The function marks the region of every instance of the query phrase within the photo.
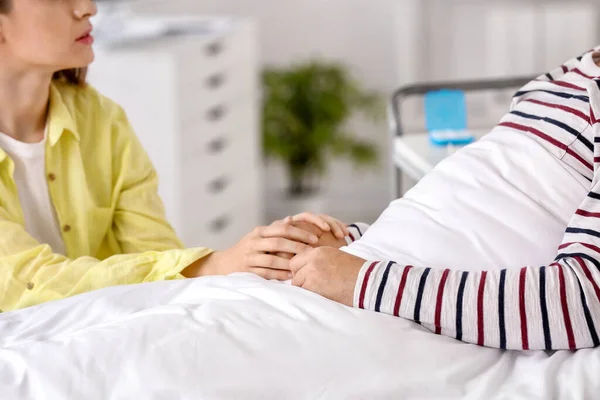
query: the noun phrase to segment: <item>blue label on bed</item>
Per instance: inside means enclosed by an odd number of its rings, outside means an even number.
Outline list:
[[[466,145],[471,143],[475,140],[474,136],[470,131],[464,130],[460,131],[446,130],[440,130],[438,131],[433,131],[429,133],[431,143],[437,146],[455,145],[458,146]]]
[[[455,90],[444,90],[431,91],[424,96],[426,127],[431,137],[433,143],[442,145],[451,143],[456,144],[461,144],[468,143],[474,139],[467,130],[467,115],[465,95],[463,91]]]

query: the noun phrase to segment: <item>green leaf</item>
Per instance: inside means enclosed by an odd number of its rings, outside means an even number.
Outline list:
[[[346,67],[340,64],[314,61],[285,68],[267,68],[262,72],[263,90],[263,147],[265,156],[280,159],[287,166],[293,185],[299,190],[303,187],[303,183],[313,175],[326,173],[328,164],[332,157],[344,157],[357,166],[365,166],[376,165],[378,157],[377,149],[369,142],[356,140],[352,134],[342,129],[354,113],[361,113],[376,122],[385,117],[385,109],[381,96],[377,93],[366,91],[354,80]]]

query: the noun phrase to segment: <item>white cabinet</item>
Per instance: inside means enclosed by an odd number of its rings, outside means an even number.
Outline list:
[[[221,27],[217,31],[197,29],[193,32],[172,34],[158,38],[129,41],[121,40],[99,43],[96,59],[90,70],[89,81],[101,92],[120,104],[128,115],[132,125],[158,171],[160,182],[159,192],[165,204],[168,219],[187,246],[207,246],[219,249],[229,247],[262,221],[261,172],[259,129],[258,62],[255,24],[247,20],[231,20],[230,24]]]

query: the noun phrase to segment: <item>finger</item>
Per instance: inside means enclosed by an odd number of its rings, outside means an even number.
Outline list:
[[[310,233],[320,238],[323,234],[324,232],[317,226],[311,223],[305,222],[294,222],[293,225],[297,228],[301,229]]]
[[[331,228],[331,231],[336,238],[341,239],[345,237],[344,231],[343,230],[340,226],[340,222],[335,219],[331,217],[326,215],[322,215],[322,218],[327,221]]]
[[[293,286],[299,287],[303,287],[306,281],[306,272],[305,270],[301,270],[297,273],[293,274],[292,282],[291,282]]]
[[[290,260],[289,260],[273,255],[257,253],[250,256],[248,260],[248,268],[261,268],[277,270],[281,270],[286,272],[290,272]]]
[[[293,222],[306,222],[311,223],[317,226],[322,230],[327,231],[331,231],[330,225],[327,221],[320,216],[310,213],[306,212],[304,213],[298,214],[292,217]]]
[[[295,255],[296,254],[290,253],[285,253],[279,252],[275,254],[275,256],[289,260],[291,260]]]
[[[342,239],[346,237],[346,236],[350,235],[350,231],[348,230],[348,226],[344,223],[338,219],[331,217],[342,231],[343,236],[339,238]]]
[[[269,238],[278,237],[287,239],[307,244],[314,244],[318,243],[318,237],[311,233],[291,225],[279,223],[275,223],[261,230],[261,237],[265,238]]]
[[[342,223],[336,219],[327,215],[323,214],[319,216],[323,221],[326,221],[330,228],[331,233],[338,239],[343,239],[346,235],[345,236],[344,231],[341,227]]]
[[[289,216],[288,216],[281,221],[285,224],[292,224],[294,222],[293,217]]]
[[[344,237],[349,236],[350,232],[347,225],[343,222],[334,218],[333,218],[341,229],[342,229],[344,236]]]
[[[256,251],[260,252],[279,253],[284,253],[299,254],[312,248],[305,244],[295,241],[279,237],[276,238],[261,238],[257,239],[252,247]]]
[[[292,279],[292,274],[288,271],[277,270],[266,268],[250,268],[250,272],[254,273],[268,280],[275,280],[284,281]]]
[[[295,274],[307,265],[313,256],[313,249],[309,250],[296,256],[289,261],[289,267],[291,271]]]

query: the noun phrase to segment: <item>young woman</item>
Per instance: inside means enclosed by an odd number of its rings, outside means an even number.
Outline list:
[[[305,214],[256,229],[230,250],[214,252],[207,248],[184,249],[165,217],[162,204],[157,194],[157,176],[150,161],[137,140],[121,108],[84,83],[86,68],[93,58],[90,17],[97,11],[92,0],[0,0],[0,175],[0,308],[6,311],[109,286],[238,272],[253,272],[267,279],[289,280],[289,258],[317,244],[319,235],[326,231],[341,239],[348,233],[344,225],[330,217]],[[304,230],[290,223],[304,221]]]

